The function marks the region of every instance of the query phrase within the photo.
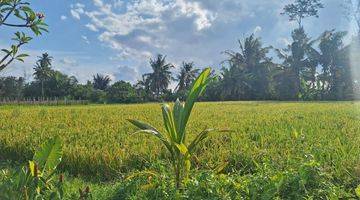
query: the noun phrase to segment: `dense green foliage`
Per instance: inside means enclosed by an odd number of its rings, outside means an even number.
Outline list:
[[[62,146],[60,138],[57,136],[43,143],[39,149],[35,152],[32,160],[27,163],[27,166],[9,168],[5,164],[5,168],[0,165],[0,169],[2,169],[2,176],[0,176],[0,198],[4,200],[22,199],[26,200],[41,199],[49,199],[53,200],[58,199],[62,199],[74,196],[74,193],[72,193],[66,188],[63,173],[56,177],[56,169],[62,159]],[[91,194],[88,186],[83,189],[79,188],[79,194],[80,200],[85,200],[91,198]]]
[[[0,198],[3,199],[41,199],[45,198],[54,199],[63,199],[63,178],[61,175],[59,179],[54,180],[54,172],[61,161],[62,155],[62,149],[59,137],[55,137],[54,139],[50,139],[42,145],[40,149],[36,151],[33,157],[33,160],[29,161],[27,166],[19,169],[14,173],[8,171],[4,171],[4,183],[0,184]]]
[[[187,134],[190,141],[205,128],[211,127],[217,129],[228,128],[234,132],[223,134],[214,134],[195,151],[191,163],[194,169],[203,170],[218,170],[231,175],[220,178],[216,175],[192,176],[192,182],[183,184],[186,189],[188,184],[206,184],[199,180],[216,179],[209,187],[209,192],[214,194],[231,193],[232,189],[220,190],[222,184],[228,183],[230,188],[240,184],[245,191],[267,190],[272,195],[284,194],[291,190],[296,195],[302,195],[319,193],[319,195],[333,191],[349,193],[354,195],[354,190],[359,183],[359,171],[358,167],[360,150],[358,143],[360,143],[359,103],[287,103],[227,102],[225,103],[195,103],[194,112],[189,121]],[[165,176],[170,177],[170,169],[163,169],[165,164],[170,163],[167,153],[161,143],[145,135],[128,135],[136,130],[125,119],[134,118],[149,122],[156,127],[162,127],[162,117],[158,110],[159,104],[139,104],[135,105],[50,107],[3,107],[0,113],[0,143],[1,159],[22,160],[31,159],[33,149],[40,145],[44,139],[59,135],[63,142],[63,158],[60,168],[75,176],[79,174],[103,180],[118,179],[126,195],[135,195],[138,189],[147,184],[149,180],[143,176],[136,177],[132,181],[123,183],[122,177],[127,177],[134,172],[157,171],[165,170]],[[167,185],[172,184],[171,179],[160,180],[153,176],[154,186],[150,191],[158,191],[154,194],[170,192]],[[301,171],[306,165],[312,165],[309,175]],[[199,195],[201,190],[197,191],[189,186],[188,191]],[[305,178],[308,176],[320,176],[322,178]],[[297,184],[306,184],[302,190]]]

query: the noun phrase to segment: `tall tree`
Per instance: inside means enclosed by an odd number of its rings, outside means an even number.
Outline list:
[[[44,84],[46,80],[48,80],[53,72],[53,71],[51,68],[51,63],[53,58],[47,53],[43,53],[42,56],[39,56],[34,68],[33,68],[35,72],[34,73],[35,79],[41,82],[41,90],[42,98],[44,98],[45,97]]]
[[[278,80],[277,87],[278,93],[283,93],[285,92],[278,89],[286,88],[286,92],[291,92],[288,94],[284,94],[290,99],[298,99],[315,84],[316,65],[314,65],[313,60],[308,59],[306,55],[307,50],[313,43],[306,34],[302,24],[303,19],[310,17],[319,17],[318,10],[324,7],[320,0],[295,0],[295,2],[284,7],[282,15],[286,15],[289,17],[289,21],[296,21],[299,27],[292,32],[292,44],[285,49],[281,50],[276,49],[280,59],[283,59],[283,71],[277,76]],[[289,87],[284,87],[283,84],[291,85]],[[288,77],[282,77],[282,75],[286,75]]]
[[[160,54],[154,59],[150,59],[150,65],[153,71],[144,75],[145,79],[148,79],[150,87],[150,91],[154,93],[156,98],[158,98],[162,93],[166,91],[169,85],[172,78],[171,72],[170,69],[175,67],[170,63],[166,63],[166,58],[167,57]]]
[[[316,69],[316,65],[312,65],[312,61],[308,59],[306,53],[313,43],[309,37],[305,33],[304,28],[300,28],[293,31],[292,36],[293,42],[286,48],[281,50],[276,48],[279,58],[283,60],[283,75],[286,75],[286,78],[280,77],[282,80],[277,83],[279,87],[284,87],[281,85],[285,84],[291,86],[287,92],[291,93],[286,95],[289,99],[296,100],[301,98],[302,92],[302,81],[309,82],[313,82],[315,74]]]
[[[321,0],[295,0],[295,2],[291,4],[286,5],[283,10],[282,15],[288,15],[290,21],[296,21],[298,24],[299,28],[302,28],[302,24],[303,20],[304,19],[308,17],[319,17],[318,14],[319,9],[324,8],[324,6],[321,2]]]
[[[104,90],[108,88],[111,81],[111,78],[107,75],[105,75],[97,74],[93,76],[93,85],[94,89],[103,90]]]
[[[351,73],[349,67],[350,67],[348,51],[349,47],[345,48],[343,42],[346,32],[336,32],[334,30],[330,31],[326,31],[320,36],[319,41],[319,45],[317,49],[313,48],[310,48],[309,55],[313,60],[317,60],[321,67],[321,72],[318,76],[320,82],[322,98],[329,98],[338,100],[346,98],[352,93],[352,80]]]
[[[151,91],[150,90],[150,82],[149,78],[145,75],[143,75],[141,80],[137,80],[139,81],[135,84],[135,88],[138,89],[145,90],[147,92]]]
[[[142,79],[137,82],[134,86],[135,90],[136,88],[137,95],[142,101],[151,100],[152,96],[150,93],[151,93],[150,88],[150,80],[145,73],[142,77]]]
[[[43,31],[47,31],[47,26],[44,22],[44,14],[40,13],[36,13],[28,6],[30,5],[29,1],[17,0],[0,0],[0,27],[8,27],[22,29],[28,29],[32,31],[36,35],[41,35]],[[32,38],[26,35],[22,32],[16,32],[13,39],[16,43],[12,45],[9,49],[2,49],[2,52],[4,52],[4,55],[0,55],[0,72],[5,68],[11,63],[15,60],[24,61],[23,59],[29,55],[25,54],[19,54],[19,50],[21,46],[28,43]]]
[[[269,98],[270,94],[269,94],[272,78],[271,73],[273,66],[271,60],[267,55],[271,47],[263,47],[260,38],[256,38],[253,34],[239,42],[240,52],[236,52],[228,50],[224,52],[229,58],[224,62],[228,65],[228,69],[224,68],[222,81],[224,84],[223,92],[229,93],[232,98],[250,99],[260,99]]]
[[[181,72],[177,75],[176,80],[178,81],[178,85],[177,85],[175,90],[176,90],[179,92],[183,91],[188,90],[192,83],[196,78],[199,72],[199,69],[194,69],[194,63],[192,62],[188,62],[190,63],[183,62],[180,71]]]

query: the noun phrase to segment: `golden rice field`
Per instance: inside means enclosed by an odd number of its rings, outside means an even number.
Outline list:
[[[280,170],[298,166],[310,159],[316,160],[339,183],[353,184],[360,179],[360,103],[348,102],[329,103],[325,102],[317,103],[235,102],[220,102],[216,103],[197,103],[189,124],[189,138],[205,128],[230,129],[231,133],[213,133],[209,140],[202,144],[192,161],[195,168],[202,169],[213,169],[224,163],[228,163],[225,170],[228,172],[244,174],[256,171],[261,163],[270,163],[273,168]],[[132,134],[136,129],[125,120],[131,118],[150,122],[161,130],[162,120],[159,103],[151,104],[121,105],[101,105],[45,107],[45,106],[0,107],[0,159],[18,160],[23,161],[32,157],[32,151],[46,139],[58,135],[62,138],[64,155],[60,168],[74,175],[92,176],[110,179],[116,175],[126,174],[132,171],[151,168],[153,164],[160,160],[166,162],[167,155],[162,144],[147,135]]]

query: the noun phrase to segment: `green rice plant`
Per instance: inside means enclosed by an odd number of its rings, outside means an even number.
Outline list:
[[[162,104],[162,111],[163,121],[166,132],[162,133],[151,125],[141,121],[129,119],[130,122],[141,130],[136,133],[143,132],[153,135],[159,139],[166,147],[170,154],[170,159],[173,166],[173,172],[174,172],[176,188],[180,188],[183,180],[187,175],[191,166],[190,157],[200,142],[207,138],[209,132],[214,129],[206,129],[199,133],[189,145],[186,145],[186,127],[196,99],[204,92],[211,79],[210,75],[211,69],[207,68],[202,72],[194,82],[186,100],[185,104],[181,103],[178,99],[175,103],[172,109],[169,104]]]
[[[186,128],[186,142],[190,143],[204,127],[219,129],[225,127],[233,131],[231,134],[221,135],[215,134],[203,141],[191,158],[191,170],[195,168],[199,171],[217,169],[220,163],[229,163],[222,172],[240,176],[256,173],[270,167],[276,172],[295,169],[303,163],[307,162],[310,157],[318,162],[327,172],[334,184],[338,184],[347,191],[351,191],[355,194],[354,188],[359,184],[360,170],[360,133],[360,102],[196,102],[191,114],[190,120]],[[66,146],[63,150],[63,159],[60,165],[60,170],[70,174],[82,177],[93,177],[100,182],[117,180],[119,176],[126,177],[136,172],[165,168],[161,175],[169,175],[165,172],[171,170],[172,179],[172,165],[164,165],[169,159],[169,154],[164,145],[147,134],[128,134],[136,129],[126,119],[138,119],[149,123],[164,133],[162,116],[157,102],[146,104],[108,105],[95,105],[64,107],[44,106],[2,106],[0,110],[0,161],[9,160],[23,163],[33,158],[33,150],[42,144],[45,138],[52,138],[58,135]],[[96,186],[91,185],[91,192],[96,195]],[[73,191],[78,197],[78,186]],[[189,180],[188,178],[182,186],[183,189]],[[0,182],[4,175],[0,172]],[[13,116],[19,111],[20,115]],[[84,189],[86,183],[80,187]]]

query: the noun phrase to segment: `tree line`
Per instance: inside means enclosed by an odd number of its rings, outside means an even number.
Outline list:
[[[319,37],[311,38],[306,32],[303,25],[304,18],[318,17],[318,11],[324,7],[320,0],[297,0],[293,3],[285,6],[281,14],[288,16],[290,21],[295,21],[299,26],[292,31],[290,44],[284,49],[279,49],[272,46],[264,46],[261,39],[253,34],[238,41],[239,51],[224,50],[226,58],[221,64],[221,70],[212,72],[214,78],[202,100],[213,101],[240,100],[351,100],[356,99],[356,94],[360,94],[360,80],[353,75],[352,67],[358,67],[352,61],[350,57],[358,47],[360,43],[360,34],[352,38],[350,42],[344,43],[345,36],[349,33],[343,31],[329,30],[324,31]],[[185,99],[189,88],[200,70],[193,62],[183,62],[179,72],[175,74],[171,71],[176,67],[166,60],[166,56],[160,54],[148,61],[152,71],[143,75],[141,80],[134,84],[124,81],[117,81],[111,84],[110,76],[95,74],[92,80],[84,84],[80,84],[74,76],[69,76],[53,69],[51,56],[45,53],[37,61],[34,68],[34,80],[26,83],[24,78],[10,77],[0,77],[0,97],[17,99],[26,98],[64,98],[80,100],[88,100],[92,102],[125,103],[156,101],[170,101],[178,98]],[[360,9],[349,10],[348,15],[360,18]],[[170,83],[176,80],[176,88],[169,89]],[[269,55],[277,54],[275,58]]]

